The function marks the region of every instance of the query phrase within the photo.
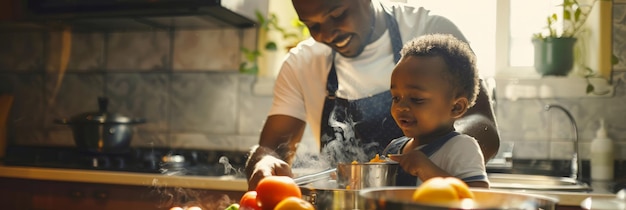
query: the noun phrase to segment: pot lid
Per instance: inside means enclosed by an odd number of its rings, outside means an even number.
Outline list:
[[[98,97],[99,111],[95,112],[88,112],[84,113],[71,117],[68,123],[142,123],[146,121],[144,119],[127,117],[123,115],[115,113],[111,113],[107,111],[108,102],[108,98],[104,97]]]

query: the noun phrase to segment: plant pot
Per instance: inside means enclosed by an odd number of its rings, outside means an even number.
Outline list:
[[[558,76],[565,76],[569,74],[573,67],[574,61],[574,55],[573,51],[576,38],[566,37],[568,38],[550,38],[538,39],[534,38],[532,41],[534,46],[534,66],[537,72],[543,76],[551,75]]]

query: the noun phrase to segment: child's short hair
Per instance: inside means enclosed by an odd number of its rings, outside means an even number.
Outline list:
[[[479,89],[479,81],[475,63],[476,59],[474,54],[467,43],[459,40],[452,35],[440,34],[431,34],[418,37],[405,44],[400,52],[402,57],[409,56],[426,56],[428,57],[441,56],[446,64],[449,75],[445,77],[453,88],[455,97],[463,96],[467,97],[470,107],[474,105]]]

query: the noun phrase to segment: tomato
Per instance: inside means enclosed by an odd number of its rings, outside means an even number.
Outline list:
[[[242,197],[240,201],[240,209],[245,210],[258,210],[262,209],[258,206],[257,199],[257,192],[255,191],[247,191]]]
[[[281,201],[286,198],[291,196],[301,198],[302,196],[301,191],[299,187],[291,177],[285,176],[270,176],[262,179],[258,184],[256,188],[257,196],[257,201],[263,210],[271,210]]]
[[[295,197],[291,196],[282,200],[282,201],[278,203],[274,209],[275,210],[315,210],[314,206],[310,203],[306,201],[299,197]]]

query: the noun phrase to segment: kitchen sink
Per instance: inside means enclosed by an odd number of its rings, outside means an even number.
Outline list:
[[[568,177],[557,177],[538,175],[515,174],[497,173],[491,173],[487,175],[490,182],[490,187],[493,189],[524,190],[533,190],[556,191],[583,192],[588,192],[593,189],[587,184]]]

